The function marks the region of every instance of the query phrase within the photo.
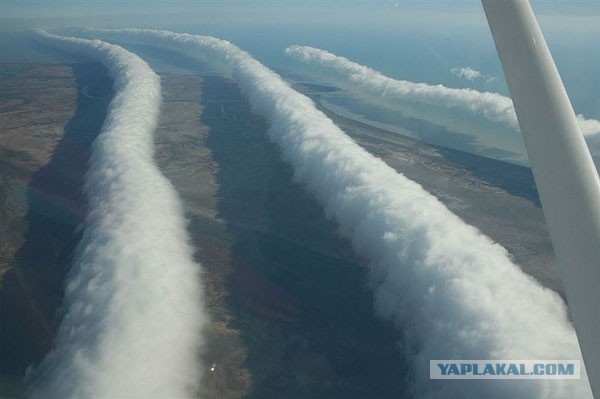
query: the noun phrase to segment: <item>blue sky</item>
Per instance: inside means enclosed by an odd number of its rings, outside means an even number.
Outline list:
[[[310,1],[273,0],[269,1],[210,1],[178,0],[174,1],[148,0],[144,1],[134,0],[68,0],[54,1],[32,0],[4,0],[0,3],[2,8],[2,18],[60,18],[110,16],[117,17],[124,14],[134,14],[143,19],[168,14],[177,14],[189,18],[198,18],[204,22],[213,17],[228,15],[227,21],[238,19],[250,22],[249,15],[257,22],[274,22],[273,17],[279,18],[282,23],[304,22],[323,23],[350,22],[357,17],[379,23],[393,22],[395,13],[400,13],[417,15],[426,14],[434,17],[440,15],[451,16],[480,13],[481,6],[477,0],[451,1],[350,1],[346,0]],[[592,0],[566,1],[539,0],[531,2],[538,15],[581,16],[600,15],[600,2]],[[330,19],[335,14],[335,20]]]
[[[500,78],[502,74],[481,4],[478,0],[458,1],[296,1],[275,0],[269,1],[173,1],[65,0],[61,1],[1,0],[1,31],[17,31],[38,28],[51,29],[76,25],[103,27],[149,27],[216,36],[233,41],[271,67],[277,67],[286,62],[282,49],[291,44],[304,44],[323,48],[370,66],[396,78],[457,86],[471,84],[456,80],[449,71],[453,67],[472,67]],[[600,90],[600,50],[596,44],[600,36],[600,4],[597,0],[575,1],[536,0],[532,3],[576,109],[596,118],[600,118],[600,101],[597,94]],[[497,79],[494,84],[474,88],[507,93],[504,79]],[[6,44],[9,36],[5,34],[4,49],[10,48]]]

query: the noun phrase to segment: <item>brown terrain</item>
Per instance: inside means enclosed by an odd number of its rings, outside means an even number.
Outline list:
[[[111,96],[111,83],[102,67],[95,64],[60,65],[2,64],[0,123],[0,275],[0,382],[19,391],[20,379],[27,366],[40,360],[49,347],[59,321],[58,315],[62,296],[62,282],[81,232],[76,229],[86,213],[81,188],[91,143],[99,131]],[[90,99],[79,92],[83,88],[101,99]]]
[[[278,149],[266,139],[267,122],[253,113],[235,83],[221,77],[162,74],[163,105],[156,137],[156,159],[163,173],[170,179],[183,200],[196,255],[203,268],[202,278],[211,319],[201,360],[206,368],[201,395],[208,398],[399,398],[406,392],[406,368],[397,330],[374,314],[363,261],[355,256],[349,244],[310,196],[292,180],[292,170],[281,161]],[[37,363],[49,349],[60,318],[61,288],[81,232],[78,227],[86,211],[81,189],[91,142],[99,132],[111,94],[111,83],[102,67],[95,64],[56,65],[2,64],[0,86],[0,274],[0,395],[21,396],[23,388],[22,378],[28,366]],[[545,227],[527,169],[407,139],[330,113],[331,117],[360,144],[439,197],[451,210],[505,246],[522,266],[544,284],[560,291]],[[304,86],[318,101],[319,86]]]
[[[292,171],[279,159],[279,151],[265,139],[266,123],[252,113],[235,84],[221,78],[164,74],[162,80],[164,101],[157,136],[157,161],[167,177],[173,182],[185,203],[191,236],[204,271],[202,275],[212,322],[208,331],[202,360],[208,370],[202,383],[204,398],[351,397],[377,391],[389,396],[401,390],[402,357],[395,354],[395,332],[372,315],[371,297],[365,285],[364,271],[347,242],[339,238],[334,225],[325,219],[318,205],[291,180]],[[0,393],[14,398],[24,395],[23,375],[28,367],[37,363],[49,349],[61,316],[62,286],[81,232],[79,226],[86,212],[81,190],[91,143],[100,130],[111,95],[107,71],[95,64],[52,65],[2,65],[2,102],[0,131],[2,272],[0,283]]]

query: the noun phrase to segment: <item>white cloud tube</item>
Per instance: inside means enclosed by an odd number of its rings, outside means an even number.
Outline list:
[[[463,109],[486,118],[492,122],[501,123],[516,130],[520,129],[511,99],[497,93],[482,92],[472,89],[458,89],[446,87],[440,84],[434,85],[392,79],[375,70],[324,50],[306,46],[293,45],[285,49],[285,53],[296,60],[333,71],[337,74],[351,87],[355,90],[360,90],[390,100],[413,101],[433,105],[438,105],[450,109],[456,108]],[[578,115],[578,120],[583,133],[596,143],[600,142],[600,122],[593,119],[585,119],[582,115]]]
[[[30,397],[38,398],[87,398],[112,397],[145,398],[190,397],[196,393],[202,372],[198,359],[201,340],[201,331],[207,320],[199,274],[201,268],[193,260],[193,252],[188,240],[182,206],[174,189],[155,164],[153,135],[160,110],[161,95],[159,78],[142,59],[120,47],[99,41],[57,36],[39,31],[40,37],[44,42],[66,51],[85,55],[104,64],[114,82],[115,96],[111,102],[101,131],[94,144],[84,187],[89,206],[83,238],[78,247],[73,266],[68,275],[63,304],[66,312],[60,326],[55,347],[31,375]]]
[[[317,108],[310,99],[294,90],[275,73],[229,42],[209,37],[150,30],[127,29],[115,31],[99,30],[87,31],[103,37],[149,42],[155,45],[175,47],[190,55],[207,56],[230,65],[233,76],[249,99],[254,109],[270,121],[269,137],[281,148],[284,159],[294,167],[296,179],[307,187],[344,231],[350,232],[356,252],[370,260],[369,269],[377,312],[397,326],[402,338],[402,346],[413,366],[410,377],[416,397],[537,398],[591,397],[585,373],[581,380],[479,381],[431,381],[428,374],[430,359],[581,359],[574,330],[568,320],[565,305],[556,293],[543,287],[512,262],[506,250],[461,220],[432,195],[361,148]]]

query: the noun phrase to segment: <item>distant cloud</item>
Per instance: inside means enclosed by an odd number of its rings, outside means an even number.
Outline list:
[[[295,59],[305,63],[321,67],[334,72],[341,78],[344,85],[352,90],[358,90],[386,100],[411,101],[440,106],[449,109],[463,109],[473,114],[482,116],[490,121],[503,124],[518,131],[519,127],[515,111],[511,99],[498,93],[482,92],[468,88],[451,88],[438,84],[417,83],[404,80],[397,80],[384,75],[380,72],[324,50],[306,46],[294,45],[285,49],[285,53]],[[579,125],[589,145],[600,141],[600,122],[593,119],[586,119],[578,114]],[[453,68],[455,74],[459,74],[467,79],[487,78],[487,76],[472,68]],[[600,150],[597,146],[596,151]]]
[[[490,83],[497,79],[496,77],[489,75],[483,73],[473,68],[469,67],[456,67],[451,69],[451,73],[459,78],[463,78],[470,81],[481,80],[485,81],[486,83]]]
[[[462,78],[472,81],[477,80],[485,76],[479,71],[470,67],[455,67],[451,69],[451,73],[456,76]]]
[[[481,77],[481,72],[472,68],[468,67],[464,67],[458,68],[456,67],[451,69],[452,74],[459,77],[472,81]]]

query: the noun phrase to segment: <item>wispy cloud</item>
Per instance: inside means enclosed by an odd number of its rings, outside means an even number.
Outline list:
[[[456,67],[451,69],[452,74],[459,77],[472,81],[481,77],[483,75],[479,71],[469,67],[462,67],[460,68]]]
[[[451,69],[451,73],[456,76],[470,81],[482,80],[488,83],[493,82],[496,78],[490,75],[484,74],[477,70],[473,68],[469,67],[455,67]]]
[[[39,39],[57,48],[90,58],[103,64],[114,81],[115,98],[111,101],[107,118],[93,146],[84,188],[89,205],[83,238],[78,246],[74,263],[67,277],[63,304],[65,312],[59,331],[55,347],[29,377],[32,383],[29,396],[44,398],[79,398],[108,397],[147,398],[188,397],[194,394],[202,371],[198,361],[201,331],[207,320],[199,277],[200,267],[193,260],[193,252],[188,240],[182,207],[177,195],[170,183],[162,176],[153,160],[154,147],[153,138],[161,102],[160,80],[143,60],[120,47],[99,41],[57,36],[39,31]]]
[[[469,359],[580,359],[576,335],[568,319],[565,304],[556,293],[544,288],[512,262],[506,250],[457,217],[431,194],[360,147],[316,107],[310,99],[294,90],[275,73],[229,42],[210,37],[151,30],[127,29],[116,31],[96,30],[87,32],[106,38],[139,41],[176,48],[194,56],[201,56],[229,65],[231,73],[249,99],[255,111],[265,116],[270,123],[269,138],[281,148],[283,158],[295,169],[294,177],[317,198],[328,216],[335,219],[343,231],[350,232],[355,251],[367,259],[376,312],[397,326],[402,349],[414,366],[410,377],[416,397],[555,398],[571,397],[591,398],[586,376],[579,380],[533,380],[507,384],[506,381],[460,382],[430,381],[428,375],[429,359],[463,358]]]

